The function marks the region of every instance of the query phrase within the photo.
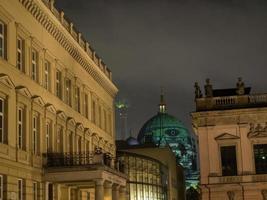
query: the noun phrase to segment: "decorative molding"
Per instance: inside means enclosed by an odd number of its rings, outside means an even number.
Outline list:
[[[250,125],[250,129],[247,135],[248,138],[256,138],[267,137],[267,123],[266,121],[264,128],[261,124],[257,124],[256,127],[252,122]]]
[[[46,110],[54,114],[58,113],[56,112],[56,108],[50,103],[46,103],[45,106]]]
[[[2,83],[11,89],[15,88],[15,85],[14,84],[8,75],[1,73],[0,76],[0,82]]]
[[[37,4],[34,0],[19,0],[19,1],[32,15],[54,38],[84,69],[93,77],[95,81],[99,83],[112,97],[116,97],[115,96],[118,90],[116,87],[103,71],[100,72],[93,66],[88,62],[88,58],[94,62],[94,59],[91,59],[88,54],[87,58],[80,53],[80,52],[72,43],[67,37],[59,28],[50,18]],[[64,29],[66,28],[61,24]],[[80,48],[80,44],[77,43],[79,46]]]
[[[45,102],[44,101],[41,97],[37,95],[33,95],[32,98],[33,102],[35,102],[36,103],[42,107],[46,106],[45,105]]]
[[[227,133],[224,133],[220,135],[216,137],[215,136],[215,140],[223,140],[236,139],[240,139],[240,137]]]
[[[30,99],[32,96],[29,90],[27,90],[29,89],[24,86],[18,86],[14,88],[16,89],[16,91],[20,94]]]
[[[235,198],[235,192],[231,191],[227,191],[227,195],[229,200],[234,200]]]

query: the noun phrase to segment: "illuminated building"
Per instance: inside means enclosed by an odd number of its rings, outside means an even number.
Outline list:
[[[114,99],[118,88],[113,84],[111,72],[85,39],[64,16],[64,12],[59,12],[54,6],[54,0],[0,0],[0,200],[76,200],[94,199],[98,200],[119,199],[125,199],[126,174],[121,173],[116,157],[114,118]]]
[[[195,132],[198,136],[199,142],[200,172],[200,183],[202,198],[204,200],[216,199],[217,200],[226,200],[243,199],[250,200],[267,199],[267,162],[266,158],[267,152],[267,129],[266,125],[267,119],[267,94],[253,94],[250,92],[251,88],[246,87],[240,78],[234,88],[222,89],[213,89],[208,78],[205,87],[205,96],[203,96],[197,82],[195,85],[195,95],[196,111],[192,113],[192,122]]]
[[[193,186],[194,188],[198,183],[197,157],[196,151],[195,140],[189,132],[181,122],[172,116],[167,113],[166,106],[163,94],[161,96],[158,113],[146,122],[141,129],[138,135],[138,141],[142,144],[149,143],[153,143],[160,147],[170,146],[170,147],[175,154],[178,162],[183,166],[185,170],[186,182],[187,187]]]
[[[131,137],[124,141],[117,141],[117,155],[124,167],[125,172],[128,176],[127,186],[127,190],[129,195],[128,200],[166,200],[170,199],[175,200],[185,200],[185,183],[183,169],[179,164],[177,164],[175,155],[169,147],[159,147],[151,143],[142,145],[138,144],[137,140]]]

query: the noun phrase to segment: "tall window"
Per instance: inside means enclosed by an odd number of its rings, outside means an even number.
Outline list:
[[[38,71],[37,66],[37,51],[33,49],[32,51],[31,64],[31,69],[32,69],[31,71],[32,79],[36,81],[38,80],[37,77],[38,72],[37,69]]]
[[[38,153],[38,118],[39,117],[35,116],[33,118],[33,139],[32,137],[33,141],[33,153],[36,154]]]
[[[38,186],[37,182],[33,182],[33,200],[37,200],[38,198]]]
[[[99,127],[102,128],[102,110],[100,105],[98,108],[99,124]]]
[[[7,58],[6,53],[7,52],[6,49],[7,38],[6,37],[7,33],[6,35],[7,30],[6,26],[1,20],[0,22],[0,57],[5,59]]]
[[[44,66],[44,85],[45,89],[50,90],[50,64],[46,59]]]
[[[61,90],[62,86],[61,83],[62,85],[62,80],[61,71],[57,70],[56,70],[56,96],[60,98],[61,100],[62,96],[62,91],[61,93],[62,89]]]
[[[86,93],[84,96],[84,113],[86,118],[89,118],[88,105],[88,96]]]
[[[53,185],[54,184],[50,183],[48,185],[48,200],[53,200],[54,198]]]
[[[69,133],[69,145],[68,143],[69,147],[69,152],[72,153],[73,153],[73,133],[71,130]]]
[[[63,152],[63,129],[60,125],[60,127],[58,127],[57,134],[57,152]]]
[[[66,89],[65,93],[66,95],[66,102],[70,107],[71,105],[71,80],[67,78],[65,83]]]
[[[107,131],[107,117],[106,110],[103,111],[104,125],[104,130]]]
[[[24,148],[23,143],[24,137],[23,139],[24,133],[23,119],[24,121],[23,116],[24,113],[22,108],[19,108],[18,111],[18,147],[19,149],[23,149]]]
[[[75,99],[76,109],[79,113],[80,111],[80,89],[81,88],[77,87],[75,89]]]
[[[49,152],[51,151],[51,144],[50,139],[51,141],[51,124],[52,123],[48,122],[46,124],[46,151]]]
[[[266,174],[267,172],[267,144],[257,144],[253,146],[254,148],[254,152],[255,166],[256,174]]]
[[[3,200],[3,175],[0,175],[0,200]]]
[[[92,101],[92,122],[95,123],[96,123],[96,106],[95,101]]]
[[[81,138],[82,137],[78,136],[77,141],[77,153],[80,153],[81,152],[81,148],[82,144]]]
[[[18,200],[23,200],[23,180],[22,179],[18,179]]]
[[[5,125],[4,127],[5,123],[5,103],[4,99],[0,98],[0,143],[4,143],[5,141]]]
[[[222,175],[225,176],[232,176],[237,175],[237,169],[236,152],[236,147],[234,146],[223,146],[225,147],[221,147],[221,155],[222,171]]]
[[[23,38],[22,40],[19,36],[17,39],[17,68],[21,71],[25,70],[23,69],[24,67],[24,43]]]
[[[111,114],[108,114],[108,131],[111,135],[112,131],[112,123],[111,120],[112,122],[111,115]]]

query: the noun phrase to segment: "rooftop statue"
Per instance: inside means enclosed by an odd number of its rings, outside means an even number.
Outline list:
[[[196,83],[195,81],[195,86],[194,84],[195,90],[195,99],[200,98],[202,98],[202,93],[200,88],[197,81]]]
[[[213,89],[211,83],[210,85],[210,80],[208,77],[206,80],[205,91],[206,98],[207,97],[212,97],[213,95]]]
[[[239,95],[244,95],[245,93],[245,87],[244,82],[243,82],[241,77],[239,78],[238,79],[238,83],[237,81],[236,88],[237,88],[236,93]]]

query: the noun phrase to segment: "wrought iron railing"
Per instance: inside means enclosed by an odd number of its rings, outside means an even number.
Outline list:
[[[63,167],[80,166],[84,166],[103,165],[116,170],[123,173],[124,171],[124,166],[122,162],[121,161],[114,158],[108,153],[83,152],[75,153],[77,152],[73,153],[47,153],[43,155],[45,159],[44,165],[48,168],[53,167]]]

